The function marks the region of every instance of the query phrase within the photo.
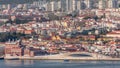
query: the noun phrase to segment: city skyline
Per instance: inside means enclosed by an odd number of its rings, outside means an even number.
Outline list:
[[[76,10],[89,9],[98,9],[113,8],[119,8],[119,2],[118,4],[119,0],[108,0],[110,1],[104,0],[48,0],[50,1],[46,0],[47,1],[43,0],[39,0],[34,2],[33,1],[33,5],[34,5],[41,8],[42,7],[46,8],[46,10],[50,11],[59,10],[60,9],[64,11],[72,11]]]
[[[99,9],[114,8],[119,8],[119,4],[120,0],[33,0],[35,1],[31,0],[32,1],[34,2],[30,3],[27,2],[31,2],[29,0],[25,0],[27,3],[24,3],[24,7],[26,8],[31,6],[34,7],[32,6],[37,7],[40,9],[44,9],[43,8],[47,11],[54,11],[58,10],[65,11],[74,11],[78,10],[91,9]],[[1,7],[2,8],[6,7],[9,8],[13,5],[16,5],[14,4],[8,4],[4,5],[6,4],[1,4],[0,8]]]

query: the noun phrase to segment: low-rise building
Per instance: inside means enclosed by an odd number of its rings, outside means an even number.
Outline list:
[[[113,31],[111,32],[105,35],[108,37],[119,38],[120,38],[120,31]]]

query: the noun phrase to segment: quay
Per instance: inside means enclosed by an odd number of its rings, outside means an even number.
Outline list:
[[[8,56],[10,57],[6,56],[8,57],[4,57],[5,60],[12,60],[16,59],[23,60],[64,60],[77,61],[120,61],[120,58],[114,58],[107,56],[102,56],[104,55],[90,53],[84,52],[80,53],[82,52],[77,52],[73,53],[66,53],[62,54],[50,55],[39,56],[29,57],[26,56],[16,57],[11,56],[13,57]],[[81,56],[76,57],[72,56],[69,56],[72,54],[87,54],[92,56],[85,56],[87,57]]]

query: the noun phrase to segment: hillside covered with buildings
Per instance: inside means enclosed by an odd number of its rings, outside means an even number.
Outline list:
[[[112,58],[120,58],[120,15],[119,0],[101,0],[97,1],[93,0],[38,0],[40,1],[35,1],[31,3],[17,4],[0,4],[0,23],[2,23],[0,27],[0,45],[5,47],[4,52],[5,52],[4,56],[5,58],[14,57],[24,58],[29,57],[44,56],[49,55],[54,55],[70,53],[80,53],[84,52],[97,55],[96,54]]]

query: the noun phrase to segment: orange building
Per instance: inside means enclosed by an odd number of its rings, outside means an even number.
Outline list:
[[[25,30],[24,33],[27,34],[32,34],[33,30]]]

